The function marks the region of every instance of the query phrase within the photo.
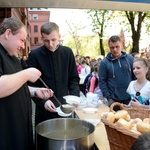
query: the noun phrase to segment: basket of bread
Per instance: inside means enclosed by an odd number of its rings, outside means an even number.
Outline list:
[[[109,112],[104,114],[101,118],[101,120],[104,124],[106,129],[107,135],[111,150],[129,150],[131,146],[134,142],[137,137],[138,139],[138,136],[145,132],[150,132],[150,110],[148,109],[131,108],[127,108],[123,107],[123,104],[116,102],[110,106],[110,108]],[[115,106],[120,107],[120,110],[116,111],[113,109]]]

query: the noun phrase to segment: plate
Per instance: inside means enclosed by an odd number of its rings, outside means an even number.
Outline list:
[[[97,124],[101,121],[98,119],[84,119],[87,121],[91,123],[95,126],[97,126]]]
[[[72,113],[67,114],[61,111],[60,107],[57,107],[56,110],[59,116],[66,117],[70,116]]]
[[[85,113],[90,114],[92,114],[96,112],[97,110],[97,108],[84,108],[82,109]]]
[[[68,95],[63,97],[66,101],[67,103],[73,105],[74,104],[79,105],[81,100],[80,101],[80,97],[72,95]]]

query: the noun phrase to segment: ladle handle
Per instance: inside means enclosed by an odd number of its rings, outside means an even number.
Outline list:
[[[44,79],[40,78],[39,79],[42,83],[47,89],[50,89],[47,85],[43,80]],[[60,104],[61,107],[62,105],[55,95],[53,94],[54,99]],[[28,68],[28,67],[27,63],[23,60],[23,63],[26,65],[23,67],[27,68]]]
[[[47,85],[43,80],[44,79],[40,78],[39,79],[43,84],[46,88],[50,89]],[[62,105],[55,95],[53,94],[54,99],[60,104],[61,107]]]
[[[53,94],[54,99],[60,104],[61,107],[62,105],[55,95]]]
[[[50,89],[47,85],[43,80],[44,79],[40,78],[39,79],[43,84],[46,88]]]

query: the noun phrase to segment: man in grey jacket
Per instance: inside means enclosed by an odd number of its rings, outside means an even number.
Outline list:
[[[110,51],[105,58],[101,61],[99,71],[99,85],[103,93],[104,97],[106,97],[108,101],[108,106],[115,102],[119,102],[121,103],[128,104],[130,100],[130,96],[127,92],[126,94],[126,90],[131,80],[132,81],[134,78],[134,76],[132,71],[133,57],[129,55],[122,51],[122,42],[119,36],[111,36],[108,41],[108,44]]]

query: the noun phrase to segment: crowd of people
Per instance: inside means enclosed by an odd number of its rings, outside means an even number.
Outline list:
[[[98,94],[100,99],[103,99],[103,95],[99,87],[99,83],[98,80],[99,82],[98,72],[100,63],[102,59],[101,58],[95,59],[91,59],[89,56],[81,57],[78,55],[75,56],[76,64],[76,65],[80,79],[80,89],[86,97],[86,93],[90,92]]]
[[[96,90],[96,86],[92,86],[96,83],[95,73],[98,79],[98,86],[100,90],[102,96],[100,98],[102,99],[106,98],[108,107],[109,105],[110,107],[112,103],[117,102],[123,103],[125,107],[133,107],[144,108],[149,109],[150,99],[150,90],[149,86],[150,82],[150,71],[149,67],[150,67],[149,63],[150,59],[150,51],[148,51],[145,55],[138,53],[127,54],[127,53],[123,51],[122,42],[120,37],[118,36],[111,36],[108,41],[108,44],[110,51],[103,59],[91,61],[86,62],[85,57],[81,59],[80,59],[81,63],[83,61],[89,66],[91,70],[89,74],[87,75],[86,76],[83,85],[81,89],[85,95],[87,93],[85,92],[91,92],[95,93],[96,92],[92,89],[95,88]],[[86,88],[88,83],[88,79],[90,79],[91,85],[90,83],[91,86],[88,91],[87,90]],[[77,68],[80,66],[80,70],[81,70],[85,67],[80,63],[78,63]],[[97,68],[98,65],[98,74],[92,69]],[[120,108],[116,106],[113,110],[117,110]],[[82,72],[78,72],[80,76]],[[77,58],[79,62],[79,55]],[[92,78],[91,80],[91,76],[93,76]]]
[[[27,35],[27,31],[25,25],[17,19],[11,17],[4,20],[0,25],[0,88],[0,100],[0,149],[15,150],[32,150],[34,149],[31,113],[31,96],[36,105],[35,125],[46,120],[61,117],[57,114],[56,109],[59,105],[53,98],[53,93],[60,100],[62,104],[66,103],[62,96],[71,95],[80,96],[81,90],[85,95],[89,92],[97,94],[102,101],[106,97],[108,106],[115,102],[123,103],[125,107],[133,107],[149,109],[150,103],[150,63],[149,65],[150,57],[150,52],[145,53],[146,59],[141,57],[138,53],[128,54],[123,51],[122,41],[119,36],[111,36],[108,41],[108,44],[110,51],[104,58],[92,59],[88,56],[80,58],[79,54],[75,56],[70,48],[65,46],[59,45],[60,34],[59,31],[59,26],[53,22],[44,23],[41,27],[41,35],[43,42],[42,46],[30,52],[27,60],[20,60],[16,57],[16,53],[20,50],[25,47],[25,42]],[[43,84],[39,78],[40,78],[47,84],[49,88],[45,88]],[[119,109],[117,106],[115,110]],[[81,78],[83,82],[81,84]]]

